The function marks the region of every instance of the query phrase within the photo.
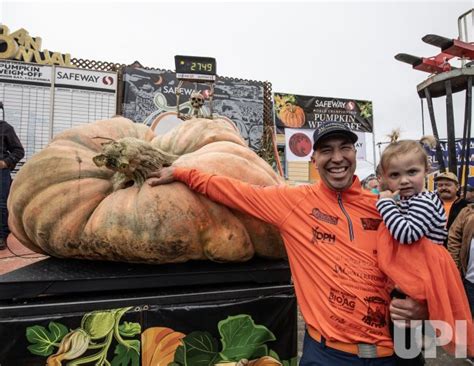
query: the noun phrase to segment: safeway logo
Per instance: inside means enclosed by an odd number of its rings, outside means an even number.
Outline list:
[[[113,85],[114,81],[113,77],[109,76],[104,76],[102,79],[103,84],[108,85]]]

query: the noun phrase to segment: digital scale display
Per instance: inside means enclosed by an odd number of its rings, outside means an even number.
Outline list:
[[[175,56],[176,77],[181,80],[204,81],[216,81],[216,59],[207,57],[183,56]]]

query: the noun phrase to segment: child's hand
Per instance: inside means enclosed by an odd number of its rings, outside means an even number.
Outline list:
[[[380,192],[379,197],[379,199],[386,198],[396,199],[396,196],[397,198],[399,194],[399,190],[393,192],[389,190],[385,190],[385,191]]]

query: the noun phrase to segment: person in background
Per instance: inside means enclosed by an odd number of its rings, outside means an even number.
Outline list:
[[[466,293],[472,314],[474,314],[474,205],[470,204],[461,211],[454,221],[449,231],[448,238],[448,250],[459,269],[463,280]],[[473,358],[466,360],[474,366],[474,359]]]
[[[362,184],[364,189],[368,190],[375,194],[379,194],[379,180],[375,174],[370,174],[369,176],[364,179]]]
[[[465,200],[469,203],[474,203],[474,187],[468,184],[467,186],[466,184],[466,193]],[[462,191],[460,196],[463,197],[463,193]]]
[[[358,137],[341,122],[325,122],[314,131],[313,161],[322,179],[316,184],[291,187],[285,185],[265,187],[248,184],[235,179],[209,174],[192,169],[172,166],[163,168],[150,174],[148,184],[152,186],[178,181],[186,184],[189,188],[233,209],[245,212],[277,227],[284,241],[292,274],[297,299],[307,327],[300,366],[350,366],[354,365],[391,366],[397,365],[390,333],[389,316],[394,320],[423,319],[427,317],[426,304],[417,302],[410,298],[392,300],[385,286],[386,278],[377,265],[377,230],[381,220],[375,206],[377,196],[362,189],[359,179],[354,174],[356,167],[356,154],[355,143]]]
[[[425,190],[425,179],[429,169],[428,156],[423,145],[433,146],[437,141],[431,136],[426,136],[419,141],[413,140],[398,140],[399,133],[395,131],[390,136],[391,142],[383,152],[379,165],[382,185],[388,189],[379,193],[377,208],[392,236],[401,244],[411,244],[425,236],[433,242],[439,244],[443,244],[447,237],[445,209],[437,193]]]
[[[0,250],[6,249],[6,240],[9,233],[8,222],[7,200],[9,195],[12,178],[11,177],[11,172],[17,164],[25,155],[24,149],[14,129],[10,124],[3,120],[0,120]]]
[[[470,204],[461,211],[454,221],[449,231],[448,240],[448,250],[459,269],[463,278],[471,309],[471,311],[474,315],[474,229],[474,205]]]
[[[459,182],[457,177],[454,173],[450,172],[443,172],[435,177],[434,180],[437,185],[437,191],[443,203],[445,210],[447,218],[447,223],[446,228],[449,232],[450,227],[461,210],[468,205],[467,200],[458,197],[457,193],[459,188]],[[446,247],[447,243],[446,241],[445,245]]]

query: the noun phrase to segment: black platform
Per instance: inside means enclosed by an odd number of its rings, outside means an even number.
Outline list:
[[[17,301],[23,299],[43,298],[49,296],[67,295],[91,293],[126,292],[144,290],[150,290],[213,285],[254,284],[264,285],[291,284],[289,265],[285,260],[267,260],[256,258],[244,263],[216,263],[208,261],[193,261],[181,264],[151,265],[64,259],[50,258],[0,276],[0,301]]]

